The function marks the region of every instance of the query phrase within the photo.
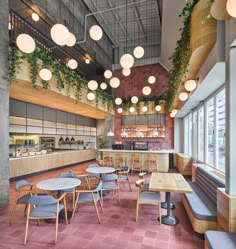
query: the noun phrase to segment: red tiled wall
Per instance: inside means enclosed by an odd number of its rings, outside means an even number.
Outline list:
[[[135,95],[139,97],[143,96],[142,92],[142,88],[147,85],[151,87],[152,91],[151,96],[158,96],[162,94],[166,91],[168,79],[169,79],[168,72],[159,64],[154,64],[152,65],[136,67],[131,69],[131,74],[126,77],[122,75],[121,70],[116,71],[115,75],[120,79],[120,86],[114,90],[114,96],[122,98],[131,97]],[[149,141],[149,149],[170,149],[174,147],[174,124],[173,119],[169,117],[169,112],[166,115],[166,137],[164,138],[150,139],[146,138],[138,139],[140,141]],[[122,114],[115,113],[114,129],[115,134],[114,141],[121,141],[124,143],[128,141],[128,139],[122,139],[120,133],[121,135],[122,123]],[[147,80],[150,75],[156,76],[156,82],[153,84],[149,84]]]

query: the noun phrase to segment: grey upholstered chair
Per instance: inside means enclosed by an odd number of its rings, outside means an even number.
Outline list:
[[[29,222],[29,220],[37,219],[39,225],[39,219],[54,219],[56,220],[55,225],[56,223],[55,243],[57,242],[58,230],[59,213],[64,207],[65,218],[66,224],[68,223],[67,218],[66,201],[65,199],[66,193],[64,193],[59,197],[61,198],[56,199],[50,195],[34,195],[29,198],[28,202],[29,204],[27,208],[26,226],[24,243],[25,245],[27,241]],[[64,205],[59,201],[63,200]]]
[[[120,168],[118,172],[117,170],[118,178],[119,182],[122,182],[124,186],[124,184],[125,181],[128,182],[131,193],[132,191],[132,190],[129,178],[130,167],[128,166],[124,166]]]
[[[25,180],[19,180],[21,181],[17,181],[15,185],[16,196],[12,209],[10,217],[10,224],[12,224],[16,208],[17,205],[25,205],[25,212],[27,207],[29,198],[32,196],[33,190],[33,185],[27,181]]]
[[[75,203],[71,220],[72,221],[74,214],[76,210],[76,206],[78,205],[89,204],[94,204],[94,205],[99,223],[101,223],[101,222],[97,206],[97,202],[99,202],[102,210],[103,212],[101,199],[102,199],[100,191],[101,191],[102,185],[102,180],[101,182],[100,180],[95,189],[91,190],[92,189],[84,190],[76,190],[76,198]]]
[[[138,221],[138,219],[140,207],[141,204],[145,204],[154,205],[159,207],[160,225],[161,223],[161,197],[160,192],[143,192],[142,189],[143,181],[145,180],[137,180],[136,183],[136,187],[138,187],[137,205],[136,206],[136,221]]]

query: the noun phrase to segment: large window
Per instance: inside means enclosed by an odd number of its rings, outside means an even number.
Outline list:
[[[223,89],[210,98],[203,104],[199,105],[197,108],[187,115],[184,119],[184,153],[190,155],[199,162],[205,163],[222,171],[225,171],[225,90]]]

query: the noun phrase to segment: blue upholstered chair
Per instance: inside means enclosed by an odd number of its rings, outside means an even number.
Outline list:
[[[21,181],[17,181],[15,185],[16,196],[12,209],[10,219],[10,224],[12,224],[16,208],[16,206],[22,204],[20,205],[25,205],[25,212],[27,207],[29,198],[32,196],[33,190],[33,185],[25,180],[19,180]]]
[[[138,219],[140,207],[141,204],[145,204],[154,205],[159,207],[160,225],[161,223],[161,197],[160,192],[144,192],[142,191],[143,181],[145,180],[137,180],[136,183],[136,187],[138,187],[137,205],[136,206],[136,221],[138,221]]]
[[[102,210],[102,204],[101,199],[102,199],[100,191],[101,191],[102,185],[102,180],[101,182],[100,180],[95,189],[91,190],[90,189],[86,190],[76,190],[76,198],[75,203],[71,220],[73,219],[76,208],[77,205],[88,204],[93,204],[95,208],[97,216],[99,223],[101,223],[101,222],[97,206],[98,201],[99,202]]]
[[[66,201],[65,199],[66,193],[65,193],[60,196],[60,198],[56,199],[50,195],[34,195],[29,198],[28,202],[29,204],[27,209],[26,226],[24,244],[26,244],[27,240],[28,233],[29,221],[34,219],[38,221],[38,226],[39,224],[39,220],[42,219],[54,219],[56,220],[55,225],[56,223],[55,243],[57,242],[58,230],[59,213],[64,207],[65,214],[65,218],[66,224],[68,223],[67,218]],[[59,201],[63,200],[64,205]]]
[[[118,172],[117,170],[118,178],[119,182],[122,182],[124,186],[124,182],[127,181],[129,185],[130,190],[132,193],[131,185],[129,180],[129,176],[130,168],[129,166],[124,166],[120,168]]]

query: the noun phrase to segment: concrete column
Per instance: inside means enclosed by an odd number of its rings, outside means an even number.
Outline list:
[[[9,119],[8,121],[9,113],[9,81],[5,79],[8,73],[8,53],[9,35],[8,26],[9,0],[0,0],[0,28],[1,26],[0,33],[0,68],[0,205],[8,204],[9,200]]]

